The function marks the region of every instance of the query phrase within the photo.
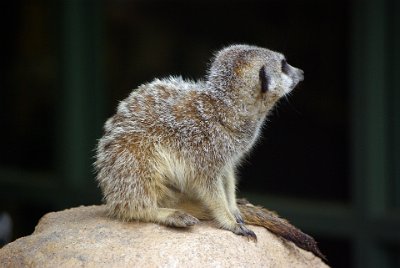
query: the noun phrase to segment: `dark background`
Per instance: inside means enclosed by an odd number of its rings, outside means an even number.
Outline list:
[[[358,212],[364,208],[362,181],[365,164],[377,162],[363,159],[363,154],[384,155],[385,164],[372,169],[377,172],[371,180],[385,181],[386,190],[371,202],[375,204],[385,198],[385,207],[396,207],[394,220],[398,220],[399,173],[396,165],[399,147],[395,127],[399,113],[394,104],[398,102],[398,94],[388,89],[398,67],[393,59],[398,42],[393,33],[398,30],[394,10],[399,10],[394,1],[384,1],[382,13],[373,11],[383,6],[372,0],[365,4],[354,1],[336,1],[296,0],[278,1],[21,1],[1,3],[1,43],[0,110],[2,150],[0,156],[0,211],[8,211],[14,222],[13,239],[30,234],[40,217],[46,212],[82,204],[101,203],[101,197],[95,183],[92,167],[96,139],[100,138],[102,125],[114,112],[118,103],[140,84],[158,77],[177,75],[192,79],[203,78],[214,52],[229,44],[238,43],[254,44],[284,53],[291,64],[304,70],[306,80],[287,98],[283,99],[269,118],[258,145],[240,169],[240,196],[245,196],[277,211],[315,237],[333,267],[359,266],[358,241],[351,233],[361,221]],[[364,65],[375,66],[368,74],[378,75],[370,95],[373,101],[359,96],[369,79],[363,75]],[[398,263],[398,257],[389,257],[399,250],[399,240],[384,245],[390,264]],[[336,231],[330,217],[349,226],[347,231]],[[368,58],[378,46],[387,60]],[[376,15],[379,27],[375,30],[373,20],[368,24],[368,14]],[[369,109],[381,112],[381,118],[367,117]],[[377,141],[377,149],[363,146]],[[379,125],[384,117],[386,124]],[[371,37],[369,31],[378,35]]]

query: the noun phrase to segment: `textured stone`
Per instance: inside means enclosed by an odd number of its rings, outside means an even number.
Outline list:
[[[171,267],[327,267],[321,260],[310,253],[298,248],[293,244],[278,238],[263,228],[253,226],[249,227],[258,235],[258,242],[253,242],[227,231],[218,229],[210,222],[203,222],[188,229],[170,228],[151,223],[121,222],[108,218],[105,214],[105,206],[87,206],[74,208],[58,212],[48,213],[40,220],[33,234],[19,239],[0,249],[0,267]]]

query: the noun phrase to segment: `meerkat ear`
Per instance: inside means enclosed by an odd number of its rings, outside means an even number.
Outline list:
[[[268,91],[269,89],[270,78],[267,74],[265,68],[265,66],[262,66],[259,72],[259,77],[261,85],[261,91],[264,93]]]

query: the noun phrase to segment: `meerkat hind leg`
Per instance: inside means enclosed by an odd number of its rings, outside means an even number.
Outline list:
[[[162,220],[165,225],[173,227],[189,227],[194,225],[198,223],[199,221],[197,218],[183,211],[179,210],[163,208],[160,208],[159,210],[163,215],[166,211],[168,213],[166,216],[162,217]]]
[[[197,224],[199,220],[183,209],[177,207],[174,201],[172,203],[161,201],[160,207],[153,208],[150,214],[151,220],[149,221],[154,221],[167,226],[174,227],[188,227]]]
[[[183,211],[178,209],[166,208],[157,208],[150,211],[152,212],[139,213],[146,216],[142,217],[139,217],[139,220],[142,220],[146,222],[153,222],[172,227],[189,227],[194,225],[198,223],[199,221],[197,218]]]

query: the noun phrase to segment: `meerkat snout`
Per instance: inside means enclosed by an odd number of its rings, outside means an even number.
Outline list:
[[[285,76],[289,77],[291,81],[289,82],[288,80],[288,84],[286,90],[284,90],[286,94],[287,93],[294,89],[297,85],[300,82],[304,80],[304,73],[301,69],[294,67],[287,63],[287,61],[284,57],[281,62],[281,70],[283,78],[283,80],[285,80]]]
[[[299,70],[299,81],[303,81],[304,79],[304,71],[300,69]]]
[[[292,66],[286,62],[285,59],[281,61],[280,71],[278,66],[272,66],[268,71],[268,66],[264,65],[260,68],[259,73],[259,77],[261,89],[261,93],[265,93],[269,91],[274,92],[281,96],[285,95],[294,89],[298,84],[300,82],[304,80],[304,73],[302,70]],[[278,75],[275,74],[278,73]]]
[[[304,71],[300,69],[292,67],[293,68],[295,69],[295,78],[297,78],[297,81],[300,82],[304,80]]]

